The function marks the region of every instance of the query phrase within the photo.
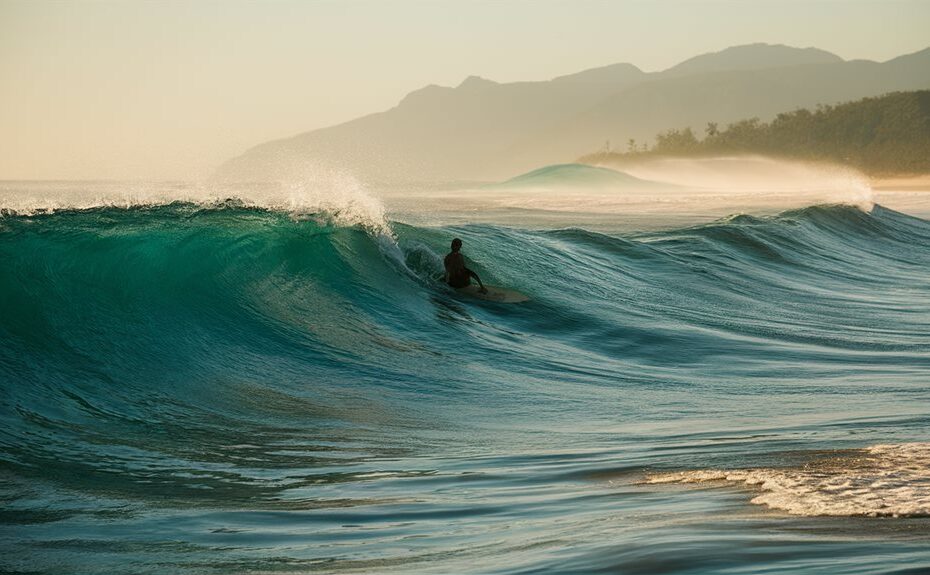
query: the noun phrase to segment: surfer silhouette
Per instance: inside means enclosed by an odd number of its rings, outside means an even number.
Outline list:
[[[462,288],[470,285],[470,278],[474,278],[478,283],[480,287],[479,292],[483,294],[488,292],[478,275],[473,271],[469,269],[465,266],[464,256],[460,252],[462,245],[462,239],[454,238],[451,243],[451,252],[444,257],[445,276],[444,281],[453,288]]]

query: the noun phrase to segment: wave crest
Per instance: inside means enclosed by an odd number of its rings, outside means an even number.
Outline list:
[[[48,182],[38,185],[34,182],[5,182],[0,185],[0,215],[32,215],[67,210],[85,210],[97,208],[141,208],[183,204],[190,204],[207,209],[227,207],[259,208],[290,213],[296,216],[313,215],[331,224],[343,226],[360,226],[377,234],[392,235],[383,203],[369,192],[362,183],[350,174],[342,171],[317,169],[279,182],[229,185],[215,182],[187,183],[162,182]]]

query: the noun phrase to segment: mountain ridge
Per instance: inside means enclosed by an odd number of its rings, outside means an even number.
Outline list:
[[[764,44],[750,44],[699,55],[659,72],[644,72],[632,64],[618,63],[540,81],[501,83],[471,75],[456,87],[429,85],[409,93],[394,107],[339,124],[260,144],[222,165],[215,176],[222,180],[247,181],[288,179],[296,173],[323,168],[349,170],[364,181],[386,181],[482,179],[494,180],[547,164],[564,162],[604,145],[605,141],[621,142],[646,139],[663,130],[689,125],[699,128],[709,122],[726,122],[756,115],[764,119],[791,109],[839,102],[901,90],[930,88],[930,48],[880,62],[864,60],[847,61],[824,50]]]

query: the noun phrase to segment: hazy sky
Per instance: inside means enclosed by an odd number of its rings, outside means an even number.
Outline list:
[[[930,46],[930,0],[805,0],[425,1],[80,1],[0,0],[0,179],[98,179],[118,178],[185,179],[208,175],[216,165],[257,143],[340,122],[394,106],[406,93],[427,84],[456,85],[471,73],[499,81],[544,79],[622,60],[648,71],[661,70],[691,56],[737,44],[764,42],[824,48],[845,58],[884,60]]]

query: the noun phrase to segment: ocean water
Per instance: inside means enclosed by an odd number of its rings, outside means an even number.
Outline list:
[[[185,184],[145,188],[123,183],[7,183],[0,187],[0,489],[0,573],[930,573],[930,224],[927,214],[884,205],[844,177],[816,185],[760,188],[738,177],[735,195],[717,183],[685,189],[672,177],[639,191],[636,171],[628,189],[594,190],[576,168],[528,189],[499,186],[366,194],[344,181],[224,194]],[[441,260],[452,237],[463,238],[466,257],[485,282],[522,291],[531,301],[509,305],[472,300],[443,286]]]

